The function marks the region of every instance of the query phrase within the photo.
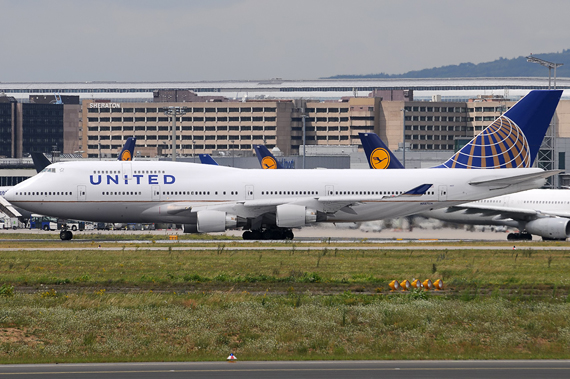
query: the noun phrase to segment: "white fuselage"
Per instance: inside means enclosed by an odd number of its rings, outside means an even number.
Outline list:
[[[525,215],[523,211],[527,210],[536,212],[537,216],[560,215],[567,214],[570,218],[570,190],[544,189],[534,189],[513,194],[500,196],[463,204],[466,208],[454,211],[444,208],[420,213],[422,216],[435,218],[443,221],[466,224],[479,225],[501,225],[519,227],[524,226],[524,222],[537,218],[536,217]],[[515,217],[516,210],[520,210],[520,217]],[[511,217],[506,217],[502,214],[511,215]]]
[[[348,205],[327,213],[327,221],[366,221],[397,217],[539,187],[544,184],[544,179],[536,179],[512,185],[473,185],[469,182],[518,176],[543,171],[535,168],[523,169],[473,170],[457,169],[375,170],[247,170],[227,167],[174,162],[138,161],[127,162],[113,161],[96,162],[72,162],[52,164],[42,172],[10,189],[5,196],[12,204],[36,213],[62,218],[107,222],[162,222],[185,223],[189,218],[189,213],[197,209],[213,209],[226,211],[244,217],[255,217],[278,204],[301,204],[321,211],[328,201],[333,205],[345,198],[354,200]],[[431,188],[422,196],[396,196],[423,184],[432,184]]]

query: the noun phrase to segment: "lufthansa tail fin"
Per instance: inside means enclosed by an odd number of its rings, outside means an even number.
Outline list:
[[[202,164],[216,165],[217,167],[218,163],[208,154],[199,154],[199,157]]]
[[[448,160],[437,168],[445,168],[487,169],[492,168],[526,168],[532,166],[559,101],[562,94],[562,90],[535,90],[530,92],[479,134]]]
[[[136,142],[136,138],[134,137],[129,137],[125,143],[118,157],[119,162],[120,161],[132,161],[134,154],[134,150]]]
[[[260,164],[263,169],[282,169],[284,168],[275,158],[267,148],[266,146],[262,145],[253,145]]]
[[[376,133],[359,133],[360,138],[370,167],[372,169],[403,169],[404,167],[398,159],[393,154],[379,137]]]

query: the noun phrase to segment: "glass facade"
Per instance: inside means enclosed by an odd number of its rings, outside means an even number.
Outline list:
[[[0,103],[0,157],[12,157],[12,103]]]
[[[47,153],[51,153],[54,149],[62,152],[63,146],[63,105],[24,103],[22,106],[22,127],[23,131],[22,138],[22,151],[24,155],[32,152]]]

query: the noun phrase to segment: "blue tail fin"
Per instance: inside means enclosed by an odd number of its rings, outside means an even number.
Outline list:
[[[379,137],[376,133],[359,133],[360,138],[371,169],[403,169],[404,167],[398,159],[393,154]]]
[[[118,156],[118,160],[123,161],[132,161],[134,154],[134,150],[136,142],[136,138],[134,137],[129,137],[125,143],[125,144],[122,150]]]
[[[42,153],[36,153],[32,152],[31,154],[30,152],[33,161],[34,167],[38,173],[42,171],[45,167],[49,166],[52,162]]]
[[[199,157],[202,164],[217,165],[219,164],[208,154],[199,154]]]
[[[562,90],[534,90],[523,98],[479,134],[448,160],[437,168],[455,168],[480,169],[499,168],[523,168],[532,166],[559,101],[562,94]]]
[[[263,145],[253,145],[260,164],[263,169],[282,169],[284,168],[275,158],[267,148]]]

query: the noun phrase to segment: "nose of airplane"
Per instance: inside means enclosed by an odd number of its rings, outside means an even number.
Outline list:
[[[15,188],[13,187],[9,189],[8,189],[5,193],[3,197],[8,201],[10,202],[14,200]]]

